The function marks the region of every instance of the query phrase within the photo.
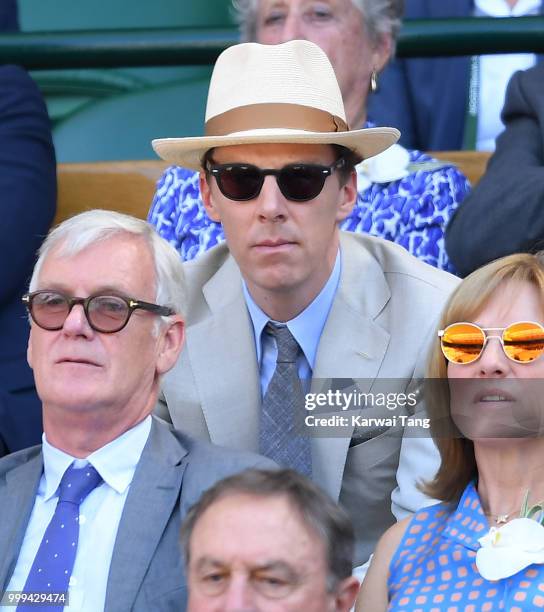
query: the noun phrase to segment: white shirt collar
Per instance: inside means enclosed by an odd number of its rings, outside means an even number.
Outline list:
[[[56,494],[62,478],[67,468],[74,462],[77,467],[82,467],[89,463],[96,469],[106,484],[112,487],[117,493],[122,494],[132,481],[136,467],[140,459],[141,454],[149,436],[152,420],[150,415],[142,421],[109,443],[92,453],[85,459],[78,459],[51,445],[44,434],[42,447],[44,466],[45,489],[43,493],[45,502]]]
[[[475,5],[476,9],[491,17],[515,17],[533,14],[537,14],[541,5],[541,0],[519,0],[512,10],[506,1],[507,0],[475,0]]]

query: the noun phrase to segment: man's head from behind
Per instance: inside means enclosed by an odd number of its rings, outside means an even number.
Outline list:
[[[113,439],[137,423],[150,413],[156,401],[160,375],[173,366],[181,348],[183,337],[183,322],[180,315],[183,301],[183,272],[177,253],[143,221],[111,211],[93,210],[69,219],[52,231],[43,243],[26,298],[31,316],[31,331],[28,349],[29,362],[34,371],[37,389],[44,406],[44,426],[49,440],[54,437],[60,423],[68,425],[86,419],[105,431],[103,437]]]
[[[315,298],[331,273],[338,250],[338,223],[349,215],[357,197],[354,163],[383,151],[398,138],[398,131],[389,127],[350,131],[347,125],[341,93],[332,67],[324,52],[313,43],[298,40],[279,45],[242,44],[231,47],[221,54],[215,66],[209,90],[204,137],[154,140],[153,145],[159,155],[168,161],[201,170],[201,195],[208,214],[214,220],[222,223],[229,248],[237,262],[252,297],[274,319],[287,320],[297,315]],[[291,304],[286,310],[272,306],[277,301]]]
[[[351,576],[354,545],[353,529],[347,515],[310,481],[290,470],[272,471],[249,470],[223,480],[205,493],[198,504],[191,509],[182,528],[182,540],[185,546],[188,574],[190,612],[330,612],[344,612],[351,608],[358,590],[358,581]]]

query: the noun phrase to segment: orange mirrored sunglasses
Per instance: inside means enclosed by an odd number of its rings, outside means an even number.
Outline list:
[[[540,357],[544,352],[544,327],[538,323],[527,321],[521,321],[512,324],[505,328],[483,328],[473,323],[462,322],[449,325],[444,329],[438,331],[442,351],[446,359],[452,363],[459,364],[471,364],[480,358],[488,340],[493,337],[499,339],[505,354],[509,359],[518,363],[531,363]]]

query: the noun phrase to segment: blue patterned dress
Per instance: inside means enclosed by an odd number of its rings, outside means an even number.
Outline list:
[[[494,612],[500,610],[511,612],[524,612],[544,609],[544,565],[532,564],[511,577],[495,581],[484,580],[479,573],[475,564],[476,553],[480,546],[478,539],[485,535],[489,529],[474,483],[469,483],[455,511],[451,512],[451,506],[440,504],[425,508],[414,515],[391,562],[388,583],[390,605],[388,609],[395,612]]]
[[[406,175],[399,179],[386,182],[372,182],[364,179],[358,166],[359,191],[357,201],[351,214],[339,226],[344,230],[366,233],[393,241],[401,245],[418,258],[436,267],[453,272],[453,268],[447,257],[444,242],[444,230],[454,211],[470,190],[468,180],[455,166],[442,163],[418,151],[410,151]],[[178,167],[169,167],[160,179],[148,217],[149,222],[178,250],[183,260],[190,260],[224,240],[224,235],[221,224],[211,221],[204,210],[200,197],[198,173]]]

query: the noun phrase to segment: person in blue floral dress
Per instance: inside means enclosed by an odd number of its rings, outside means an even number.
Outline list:
[[[420,259],[436,267],[453,272],[444,247],[444,229],[456,208],[470,189],[467,178],[454,166],[441,163],[418,151],[408,151],[395,144],[391,149],[358,165],[358,200],[352,212],[339,226],[344,230],[366,233],[396,242]],[[223,227],[208,218],[200,199],[199,174],[193,171],[173,166],[165,171],[158,184],[148,219],[161,235],[177,248],[183,260],[191,260],[224,240]],[[375,174],[389,170],[397,175],[394,180],[382,181]],[[397,166],[387,162],[390,157]]]

